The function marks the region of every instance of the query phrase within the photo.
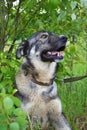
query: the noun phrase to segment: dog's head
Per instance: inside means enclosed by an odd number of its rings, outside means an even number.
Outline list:
[[[19,46],[17,50],[16,56],[17,58],[21,58],[21,56],[23,56],[27,58],[28,59],[36,58],[42,61],[43,62],[59,62],[63,59],[64,55],[64,53],[62,52],[65,48],[66,47],[67,37],[63,35],[59,35],[59,36],[51,32],[45,31],[40,31],[34,34],[28,39],[23,41]]]

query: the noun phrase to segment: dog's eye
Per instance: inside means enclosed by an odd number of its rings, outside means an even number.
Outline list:
[[[48,37],[48,35],[46,34],[44,34],[40,37],[44,39]]]

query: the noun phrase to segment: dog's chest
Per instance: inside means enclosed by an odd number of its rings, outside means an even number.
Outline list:
[[[33,124],[39,122],[44,122],[44,123],[48,121],[48,116],[47,115],[48,109],[47,104],[44,99],[41,95],[41,92],[40,92],[36,90],[38,92],[33,93],[29,96],[30,100],[28,102],[28,100],[25,102],[21,102],[21,104],[23,111],[24,111],[30,115],[31,120]]]
[[[49,88],[40,88],[38,89],[39,86],[35,87],[37,88],[32,88],[32,90],[29,96],[29,100],[27,99],[23,99],[25,100],[21,102],[22,108],[25,112],[30,113],[28,114],[33,116],[32,117],[37,119],[37,117],[40,121],[42,117],[44,119],[46,120],[48,118],[47,116],[48,112],[47,114],[49,107],[49,105],[48,105],[50,101],[54,100],[56,98],[57,94],[56,88],[57,90],[56,86],[52,86],[54,85],[50,86]]]
[[[54,84],[50,86],[41,86],[36,84],[32,82],[26,77],[23,75],[18,74],[20,75],[16,76],[16,83],[18,87],[19,92],[24,95],[23,96],[23,97],[21,101],[21,105],[23,110],[24,111],[29,114],[33,119],[34,117],[34,121],[36,119],[40,120],[39,121],[43,119],[44,120],[46,120],[44,121],[48,120],[49,103],[50,102],[56,98],[57,96],[57,89],[55,84]]]
[[[31,91],[31,87],[27,97],[24,98],[21,102],[23,110],[29,113],[40,113],[42,111],[46,110],[46,106],[47,102],[46,103],[48,96],[47,98],[44,94],[45,90],[43,89],[38,89],[38,87],[35,88],[34,87]]]

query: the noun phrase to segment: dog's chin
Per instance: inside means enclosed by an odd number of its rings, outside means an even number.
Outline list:
[[[65,48],[65,46],[62,47],[56,50],[45,50],[41,53],[41,57],[42,61],[47,62],[45,61],[50,62],[61,62],[64,58],[64,52],[63,52]]]

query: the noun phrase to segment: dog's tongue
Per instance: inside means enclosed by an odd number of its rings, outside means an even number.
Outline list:
[[[53,56],[60,56],[64,57],[64,53],[63,52],[53,51],[52,52],[48,51],[47,54]]]

